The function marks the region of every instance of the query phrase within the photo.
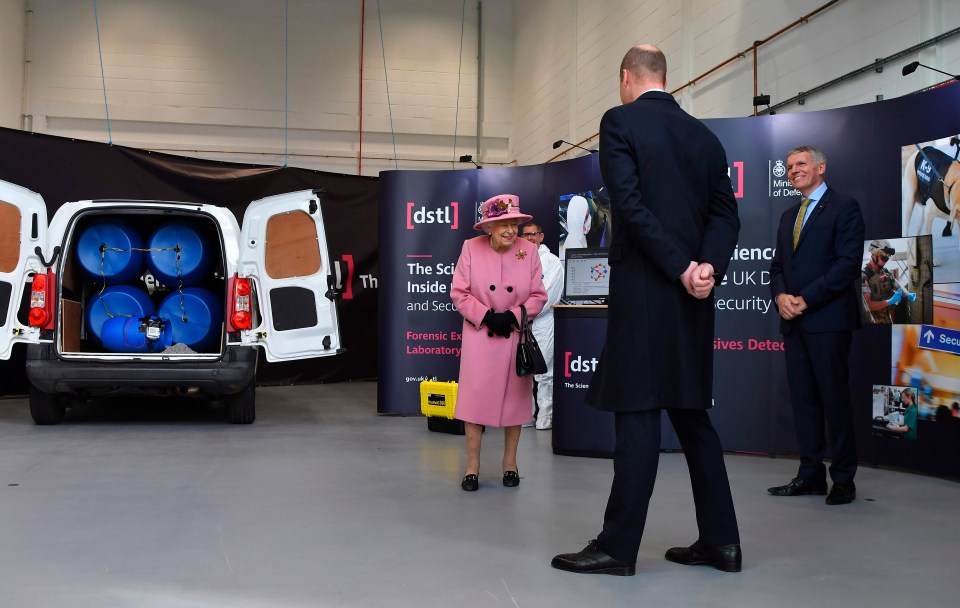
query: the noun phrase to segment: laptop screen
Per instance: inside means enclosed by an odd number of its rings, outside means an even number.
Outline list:
[[[566,249],[564,264],[565,268],[563,300],[572,302],[593,301],[605,301],[609,293],[610,269],[608,259],[609,249],[605,248]]]

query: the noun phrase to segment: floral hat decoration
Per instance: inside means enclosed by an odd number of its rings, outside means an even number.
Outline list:
[[[532,216],[521,213],[519,206],[519,199],[516,195],[508,194],[501,194],[492,197],[483,202],[480,207],[481,220],[474,225],[474,229],[478,230],[482,230],[485,225],[498,221],[505,220],[515,221],[519,223],[525,223],[533,220]]]

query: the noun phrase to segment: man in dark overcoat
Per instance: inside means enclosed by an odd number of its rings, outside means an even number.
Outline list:
[[[692,482],[699,536],[694,545],[667,550],[666,559],[687,565],[704,564],[732,572],[742,569],[739,533],[720,441],[706,411],[712,404],[712,371],[714,324],[713,286],[723,277],[737,241],[739,222],[736,200],[732,191],[725,152],[716,136],[699,121],[687,114],[665,90],[666,59],[658,48],[644,44],[629,50],[620,68],[620,105],[605,112],[600,126],[600,168],[611,199],[613,235],[610,247],[611,276],[606,343],[585,400],[592,406],[615,413],[616,435],[613,482],[600,535],[581,552],[556,556],[551,565],[567,571],[633,575],[658,465],[661,409],[667,411],[684,451]]]

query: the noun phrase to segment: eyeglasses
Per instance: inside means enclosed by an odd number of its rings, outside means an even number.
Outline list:
[[[520,236],[524,238],[531,237],[532,237],[543,234],[542,230],[537,232],[526,232],[521,234]]]

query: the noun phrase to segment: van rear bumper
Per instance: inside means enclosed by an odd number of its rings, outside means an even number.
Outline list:
[[[195,388],[209,395],[227,395],[239,393],[255,379],[258,350],[253,347],[227,347],[222,357],[214,361],[141,360],[115,361],[70,360],[57,357],[51,343],[28,346],[26,357],[26,375],[33,386],[46,393],[104,392],[129,390],[162,393],[173,390]]]

